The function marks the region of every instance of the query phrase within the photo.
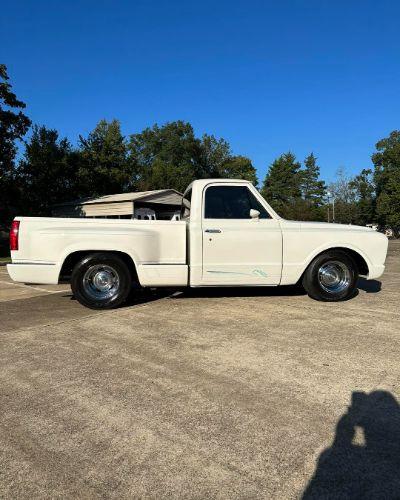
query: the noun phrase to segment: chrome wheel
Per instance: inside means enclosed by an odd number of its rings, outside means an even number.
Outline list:
[[[83,278],[83,286],[84,290],[89,297],[96,300],[106,300],[111,298],[118,293],[120,285],[118,273],[110,265],[94,265],[88,268]]]
[[[326,292],[334,294],[340,293],[347,289],[350,285],[351,281],[351,274],[349,268],[343,263],[339,261],[328,261],[321,266],[318,271],[318,280],[320,285]]]

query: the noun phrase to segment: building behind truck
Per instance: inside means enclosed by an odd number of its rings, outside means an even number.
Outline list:
[[[96,198],[88,198],[54,205],[52,209],[52,216],[57,217],[77,217],[96,218],[119,219],[138,219],[175,220],[181,206],[182,194],[175,190],[171,189],[125,193],[104,196]]]

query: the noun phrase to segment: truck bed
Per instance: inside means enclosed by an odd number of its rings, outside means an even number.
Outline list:
[[[19,233],[19,249],[12,252],[12,264],[9,268],[10,273],[14,273],[18,282],[18,272],[22,264],[25,276],[29,265],[33,266],[31,272],[39,273],[38,282],[56,283],[58,280],[62,265],[68,256],[78,251],[115,251],[127,253],[132,259],[139,273],[141,266],[177,265],[181,266],[186,264],[186,223],[182,221],[152,221],[78,218],[61,218],[17,217],[20,222]],[[33,275],[30,280],[36,280]]]

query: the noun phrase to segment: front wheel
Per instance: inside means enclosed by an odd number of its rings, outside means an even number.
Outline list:
[[[345,300],[353,296],[355,291],[358,275],[358,269],[353,259],[344,252],[338,251],[327,251],[314,259],[305,271],[302,282],[303,286],[310,297],[320,301],[340,301]]]
[[[130,292],[132,285],[132,278],[128,267],[122,259],[116,255],[104,253],[94,253],[86,256],[76,264],[71,277],[71,289],[76,299],[83,305],[92,309],[110,309],[115,308],[122,304],[127,298]]]

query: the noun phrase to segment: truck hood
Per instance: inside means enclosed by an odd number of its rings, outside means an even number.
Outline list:
[[[339,231],[355,231],[374,232],[374,230],[368,227],[348,224],[327,223],[323,222],[299,222],[301,226],[301,229],[319,229]]]
[[[361,232],[376,233],[373,229],[368,227],[348,224],[327,223],[323,222],[314,222],[296,221],[282,220],[282,226],[293,229],[302,230],[332,231],[349,232]]]

